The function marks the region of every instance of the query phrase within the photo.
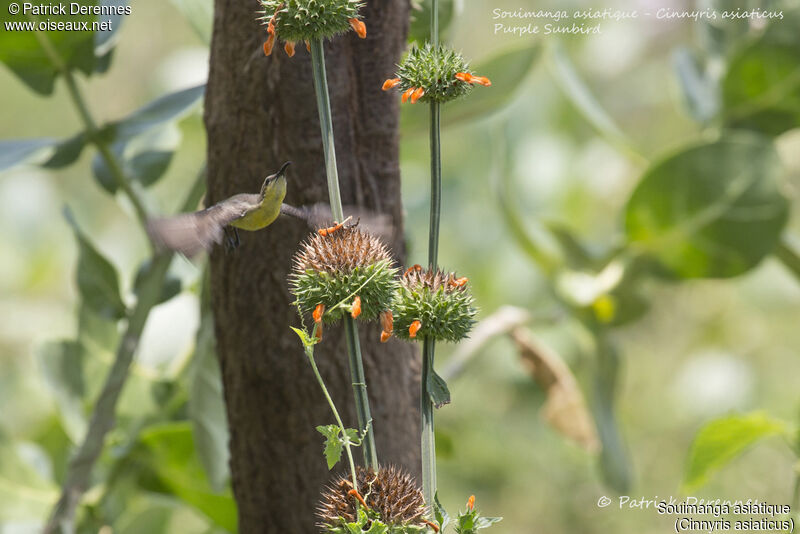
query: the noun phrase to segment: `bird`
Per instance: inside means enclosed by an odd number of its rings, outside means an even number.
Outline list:
[[[262,185],[259,193],[242,193],[234,195],[207,208],[194,212],[168,217],[150,219],[147,224],[147,233],[158,250],[172,250],[191,258],[203,250],[210,252],[214,245],[221,243],[227,227],[232,226],[235,238],[229,239],[229,244],[235,248],[238,244],[238,229],[254,231],[267,227],[275,221],[281,212],[282,202],[286,194],[287,186],[285,171],[292,162],[285,162],[276,173],[266,177]]]
[[[235,249],[239,244],[238,229],[253,231],[263,229],[271,224],[282,214],[302,220],[314,231],[334,223],[330,207],[324,203],[296,207],[283,203],[287,190],[286,169],[292,162],[285,162],[276,173],[265,178],[259,193],[243,193],[237,194],[199,211],[172,216],[149,219],[147,225],[147,233],[157,250],[171,250],[190,258],[203,251],[210,252],[214,245],[221,243],[229,227],[233,230],[226,243],[229,249]],[[344,211],[371,232],[385,239],[390,239],[393,229],[388,216],[375,213],[358,207],[346,206]]]

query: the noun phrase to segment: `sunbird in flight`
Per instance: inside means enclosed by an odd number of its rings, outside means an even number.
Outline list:
[[[321,203],[310,206],[294,207],[283,203],[287,190],[286,169],[292,162],[285,162],[278,171],[265,179],[259,193],[242,193],[234,195],[205,209],[190,213],[185,213],[170,217],[150,219],[146,229],[154,244],[161,249],[168,249],[191,257],[204,250],[209,252],[214,245],[221,243],[228,227],[232,227],[233,235],[228,242],[233,248],[239,244],[238,229],[254,231],[267,227],[275,221],[281,213],[301,219],[314,229],[319,229],[332,221],[329,206]],[[381,234],[390,233],[391,226],[387,224],[385,216],[380,216],[355,208],[365,220],[364,224],[374,233]],[[320,232],[327,231],[323,227]]]

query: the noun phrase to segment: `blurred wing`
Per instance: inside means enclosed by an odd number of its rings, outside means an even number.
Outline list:
[[[225,226],[244,216],[251,205],[245,195],[237,195],[199,212],[181,214],[173,217],[159,218],[148,221],[147,230],[150,237],[157,248],[162,250],[166,249],[181,253],[188,257],[192,257],[202,251],[210,252],[213,245],[222,241]]]
[[[359,227],[389,243],[392,241],[393,227],[390,216],[355,206],[343,206],[344,216],[352,218],[349,224],[359,223]],[[281,205],[281,213],[295,217],[305,221],[312,230],[332,226],[334,222],[330,206],[325,203],[317,203],[310,206],[295,207],[285,204]]]

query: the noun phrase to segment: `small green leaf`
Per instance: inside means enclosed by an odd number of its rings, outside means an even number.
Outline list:
[[[37,138],[33,139],[5,140],[0,141],[0,172],[31,160],[35,160],[39,156],[47,149],[54,145],[58,142],[51,138]]]
[[[325,426],[317,426],[316,430],[326,437],[324,444],[324,454],[330,471],[338,462],[341,458],[344,443],[340,436],[340,428],[336,425],[329,425]]]
[[[435,407],[439,408],[451,402],[451,396],[445,380],[432,369],[431,368],[427,383],[427,387],[430,398]]]
[[[774,250],[788,218],[789,203],[781,190],[782,168],[771,139],[759,135],[740,132],[729,134],[717,141],[692,145],[650,167],[632,194],[626,210],[626,229],[629,242],[649,253],[678,276],[685,278],[718,277],[732,277],[748,271]]]
[[[65,216],[72,227],[79,245],[79,256],[77,268],[77,285],[83,302],[99,315],[106,318],[119,319],[125,316],[126,308],[121,299],[117,271],[93,246],[79,228],[69,210],[65,210]]]
[[[114,14],[102,15],[98,16],[98,22],[106,24],[104,25],[110,29],[95,31],[94,42],[94,49],[95,53],[98,58],[104,58],[109,57],[117,43],[119,35],[118,31],[121,26],[124,19],[123,15],[117,14],[120,8],[123,8],[128,5],[128,0],[100,0],[99,4],[103,7],[114,7]],[[96,68],[103,73],[108,67],[108,62],[104,61],[98,61]]]
[[[345,431],[345,435],[347,439],[350,444],[359,445],[363,438],[359,431],[357,429],[347,428]]]
[[[315,340],[311,338],[305,330],[300,329],[290,326],[291,329],[297,334],[301,341],[301,342],[306,349],[313,347],[316,342]]]
[[[436,520],[440,527],[440,532],[443,532],[445,528],[450,522],[450,517],[447,512],[441,504],[438,497],[438,491],[434,495],[434,516]]]
[[[181,292],[182,287],[180,279],[168,273],[164,279],[161,292],[156,304],[160,304],[173,298]],[[136,273],[133,285],[133,290],[137,297],[140,296],[145,279],[151,275],[152,267],[152,262],[148,259],[142,263]]]
[[[677,50],[673,56],[674,67],[678,77],[687,109],[692,117],[699,122],[704,124],[710,121],[717,113],[720,106],[718,89],[717,84],[708,73],[703,63],[689,49],[682,47]]]
[[[475,523],[475,528],[476,530],[490,527],[491,525],[502,521],[503,517],[478,517]]]
[[[696,436],[690,450],[687,469],[683,485],[684,492],[692,492],[706,483],[709,477],[745,451],[748,447],[765,438],[788,433],[788,425],[784,422],[773,418],[762,412],[751,413],[722,418],[710,422],[701,429]]]
[[[75,162],[80,156],[87,142],[87,136],[82,132],[74,136],[60,142],[56,145],[54,153],[41,165],[47,168],[56,169],[65,167]]]

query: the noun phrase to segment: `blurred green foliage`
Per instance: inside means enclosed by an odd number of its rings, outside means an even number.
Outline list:
[[[441,264],[468,276],[485,317],[504,303],[532,310],[531,330],[568,363],[589,399],[605,448],[597,471],[594,457],[565,441],[536,418],[544,397],[505,338],[493,340],[470,361],[468,371],[450,385],[454,404],[439,411],[440,493],[446,509],[457,510],[465,494],[476,493],[482,508],[505,518],[501,529],[514,532],[638,532],[668,527],[668,520],[642,510],[596,509],[598,495],[614,493],[602,482],[644,497],[679,495],[681,483],[712,497],[789,503],[793,481],[791,450],[767,442],[736,461],[748,445],[796,421],[800,284],[772,255],[786,235],[800,232],[794,204],[800,177],[800,37],[790,29],[798,10],[771,1],[770,9],[785,9],[788,19],[763,25],[738,22],[605,24],[602,36],[553,39],[494,35],[491,0],[445,3],[446,38],[495,84],[442,109],[444,183]],[[150,209],[171,213],[190,188],[204,156],[204,135],[196,109],[201,96],[210,24],[210,2],[177,0],[170,4],[137,4],[115,35],[47,34],[69,68],[83,74],[106,73],[76,84],[101,122],[88,136],[48,55],[32,33],[0,31],[0,82],[5,100],[0,149],[0,189],[0,306],[4,319],[0,329],[0,531],[37,531],[57,498],[71,452],[79,444],[121,338],[119,319],[130,314],[152,269],[144,236],[130,226],[129,202],[105,194],[119,189],[105,160],[86,148],[98,138],[110,147]],[[200,268],[174,260],[160,289],[118,407],[117,421],[78,516],[81,533],[112,525],[115,532],[233,532],[236,527],[235,505],[228,487],[225,416]],[[428,155],[423,107],[403,106],[402,168],[411,264],[424,259],[427,224]],[[427,26],[424,2],[412,29],[412,38]],[[714,419],[727,413],[758,408],[770,413]],[[76,214],[67,221],[57,215],[64,204]],[[564,10],[589,5],[570,0]]]

